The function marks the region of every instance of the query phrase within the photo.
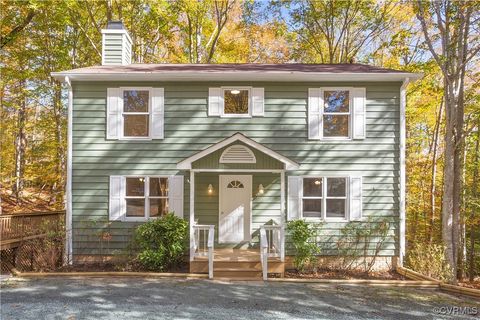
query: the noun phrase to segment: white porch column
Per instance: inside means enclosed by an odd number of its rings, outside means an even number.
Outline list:
[[[281,171],[280,173],[281,183],[281,225],[282,227],[280,231],[280,242],[281,240],[280,249],[280,256],[282,263],[285,259],[285,223],[286,219],[285,204],[285,171]]]
[[[189,204],[190,212],[189,222],[190,230],[190,261],[193,261],[194,259],[195,250],[194,245],[194,227],[193,229],[194,223],[194,198],[195,180],[194,182],[195,176],[195,174],[191,169],[190,174],[190,206]]]

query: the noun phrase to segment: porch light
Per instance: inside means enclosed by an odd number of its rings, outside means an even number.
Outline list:
[[[232,94],[236,95],[240,93],[240,90],[234,89],[235,90],[231,90],[231,94]]]
[[[263,193],[264,195],[264,188],[263,184],[259,184],[258,190],[258,194],[262,195]]]
[[[208,193],[208,194],[212,194],[213,192],[213,188],[212,184],[209,184],[207,189]]]
[[[315,180],[314,183],[316,185],[320,185],[321,181],[320,183],[320,180]]]

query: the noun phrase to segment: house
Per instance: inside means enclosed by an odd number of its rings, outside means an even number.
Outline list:
[[[285,241],[285,223],[293,218],[324,223],[318,241],[324,255],[334,258],[338,253],[338,243],[345,226],[355,224],[361,228],[368,217],[388,220],[390,229],[378,254],[386,264],[401,263],[405,245],[405,86],[410,80],[418,78],[417,74],[359,64],[131,64],[131,39],[121,22],[111,22],[103,32],[102,65],[52,73],[53,77],[69,85],[68,130],[68,179],[67,206],[68,252],[74,262],[97,260],[105,255],[113,256],[127,246],[135,225],[171,212],[190,221],[190,266],[192,271],[239,271],[243,267],[228,268],[230,260],[255,260],[256,266],[247,266],[244,271],[258,271],[258,261],[262,261],[263,271],[282,270],[291,251]],[[108,224],[111,238],[106,245],[98,242],[98,230]]]

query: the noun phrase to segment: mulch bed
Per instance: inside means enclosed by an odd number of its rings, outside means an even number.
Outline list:
[[[374,272],[367,273],[362,271],[350,270],[340,270],[334,269],[322,268],[314,272],[299,272],[296,270],[286,270],[285,274],[285,278],[310,279],[354,279],[377,280],[407,280],[406,278],[395,271],[391,270],[390,271]]]
[[[153,272],[142,267],[136,263],[121,264],[117,264],[106,262],[104,263],[92,263],[68,265],[63,266],[51,272],[127,272]],[[161,272],[182,273],[189,273],[188,263],[184,263],[168,270],[161,271]]]

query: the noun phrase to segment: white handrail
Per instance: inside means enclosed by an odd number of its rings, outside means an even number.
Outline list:
[[[285,249],[284,251],[285,243],[285,230],[283,225],[264,225],[260,227],[260,251],[262,267],[263,275],[263,279],[267,281],[268,271],[268,258],[271,257],[280,258],[280,262],[284,262],[285,256]]]
[[[214,249],[215,229],[214,225],[194,225],[193,228],[194,229],[193,246],[194,257],[201,257],[208,256],[208,266],[209,278],[212,279],[213,277],[213,271]],[[203,236],[200,235],[203,231]]]
[[[260,229],[260,248],[261,260],[262,268],[263,280],[266,281],[268,277],[268,248],[269,246],[266,231],[263,225]]]
[[[209,274],[209,279],[213,279],[213,262],[214,242],[214,225],[210,225],[208,235],[208,260],[209,268],[208,266]]]

